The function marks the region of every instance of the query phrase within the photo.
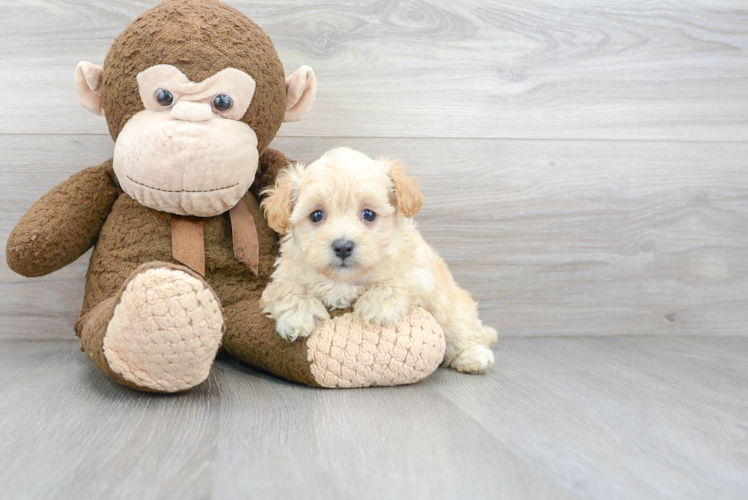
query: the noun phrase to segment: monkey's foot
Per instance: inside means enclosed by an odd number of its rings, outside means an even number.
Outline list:
[[[162,392],[175,392],[189,389],[203,382],[209,374],[222,338],[223,320],[219,301],[205,283],[184,271],[165,268],[151,268],[133,277],[126,286],[116,307],[103,340],[103,351],[110,369],[137,387]]]

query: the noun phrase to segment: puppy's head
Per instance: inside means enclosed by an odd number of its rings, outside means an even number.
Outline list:
[[[402,164],[384,159],[376,161],[357,151],[347,148],[338,148],[327,152],[322,158],[307,166],[296,164],[283,171],[276,180],[275,186],[266,190],[262,205],[271,228],[282,234],[289,234],[315,271],[337,281],[349,281],[364,275],[380,261],[404,217],[412,217],[420,209],[423,198],[416,185],[415,178],[408,176]]]

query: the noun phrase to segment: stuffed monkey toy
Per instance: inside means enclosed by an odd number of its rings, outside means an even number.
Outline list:
[[[407,384],[424,378],[441,363],[444,353],[444,335],[430,314],[414,308],[395,329],[366,326],[346,313],[321,324],[309,337],[288,343],[275,332],[274,322],[260,313],[259,298],[271,274],[278,247],[277,235],[269,228],[259,208],[258,194],[290,160],[268,146],[283,121],[299,121],[311,108],[317,84],[311,68],[303,66],[287,77],[269,37],[244,14],[216,0],[168,0],[142,14],[115,39],[102,67],[82,61],[75,70],[75,85],[84,108],[105,118],[115,144],[113,159],[77,173],[44,195],[25,214],[8,237],[6,257],[11,270],[28,277],[44,276],[71,263],[93,246],[81,314],[74,327],[83,351],[98,369],[122,385],[145,391],[176,392],[192,388],[207,379],[219,348],[248,364],[296,382],[323,387],[356,387]]]

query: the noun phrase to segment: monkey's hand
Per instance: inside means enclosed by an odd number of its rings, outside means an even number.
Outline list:
[[[46,275],[71,263],[83,254],[94,244],[103,225],[118,195],[118,189],[112,173],[112,161],[110,160],[101,165],[86,169],[74,175],[54,188],[39,199],[26,213],[17,224],[9,236],[6,248],[6,257],[9,267],[17,273],[27,277],[36,277]]]

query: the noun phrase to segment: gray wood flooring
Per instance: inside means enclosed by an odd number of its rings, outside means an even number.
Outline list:
[[[79,351],[75,340],[4,340],[0,352],[0,438],[3,464],[0,468],[0,497],[9,499],[88,498],[219,498],[403,498],[694,499],[745,498],[748,484],[748,338],[640,338],[506,338],[496,351],[497,365],[484,376],[467,376],[443,368],[418,385],[388,389],[325,390],[300,387],[250,370],[230,360],[219,360],[208,382],[186,394],[174,396],[142,394],[117,385],[98,372]]]
[[[625,141],[530,141],[487,139],[315,138],[278,138],[273,144],[294,158],[314,158],[336,145],[346,144],[378,157],[383,151],[403,159],[419,177],[427,202],[416,218],[425,237],[445,258],[457,281],[478,299],[482,317],[506,336],[632,335],[746,335],[748,309],[748,144],[725,142],[672,143],[642,142],[635,148]],[[0,135],[0,176],[5,176],[8,192],[0,203],[0,245],[31,202],[84,165],[92,165],[111,154],[112,141],[104,136],[43,135],[36,139],[33,163],[15,155],[17,138]],[[45,278],[29,280],[11,273],[4,261],[0,265],[0,313],[14,321],[0,323],[0,337],[69,337],[83,298],[86,258]]]
[[[313,66],[319,80],[318,101],[305,121],[283,125],[273,146],[301,161],[311,161],[331,147],[342,145],[403,159],[419,177],[427,201],[417,220],[425,237],[443,254],[458,282],[480,302],[481,316],[501,332],[495,370],[473,378],[442,369],[420,384],[401,388],[333,391],[299,387],[221,359],[206,384],[182,396],[153,396],[121,388],[96,371],[79,351],[71,329],[80,308],[88,256],[47,277],[27,281],[0,262],[0,498],[590,498],[748,498],[748,170],[748,3],[744,0],[625,1],[551,0],[368,0],[357,2],[310,0],[228,0],[260,24],[273,39],[288,73],[303,63]],[[73,173],[111,158],[113,146],[104,121],[80,108],[72,83],[73,68],[81,59],[101,64],[113,37],[155,0],[0,0],[0,254],[13,225],[37,198]]]
[[[312,117],[283,129],[282,135],[353,137],[441,137],[678,140],[745,140],[748,136],[746,81],[748,77],[748,11],[744,0],[625,1],[551,0],[368,0],[353,2],[331,2],[324,0],[235,0],[230,3],[256,21],[272,37],[288,73],[303,63],[314,67],[319,79],[319,98]],[[0,109],[5,110],[0,132],[29,134],[66,132],[72,134],[107,133],[101,120],[80,110],[72,85],[72,70],[81,59],[101,64],[112,39],[145,8],[157,4],[157,0],[23,1],[2,1],[3,14],[0,89],[33,87],[35,96],[43,96],[45,106],[20,105],[16,93],[0,93]]]
[[[481,315],[505,336],[627,335],[745,335],[748,318],[748,80],[748,4],[741,0],[666,2],[510,1],[375,1],[334,3],[312,0],[232,1],[269,32],[289,72],[304,63],[315,67],[320,93],[311,114],[301,122],[284,125],[273,145],[299,161],[312,161],[328,148],[343,145],[403,159],[420,178],[427,204],[417,218],[425,236],[444,256],[459,283],[481,303]],[[0,186],[0,247],[23,212],[46,191],[75,172],[108,159],[114,150],[104,120],[81,109],[72,84],[72,72],[79,59],[101,63],[113,37],[153,1],[17,1],[0,3],[0,93]],[[81,303],[86,257],[71,267],[39,280],[22,280],[0,262],[0,314],[9,319],[0,325],[0,337],[68,337]]]

